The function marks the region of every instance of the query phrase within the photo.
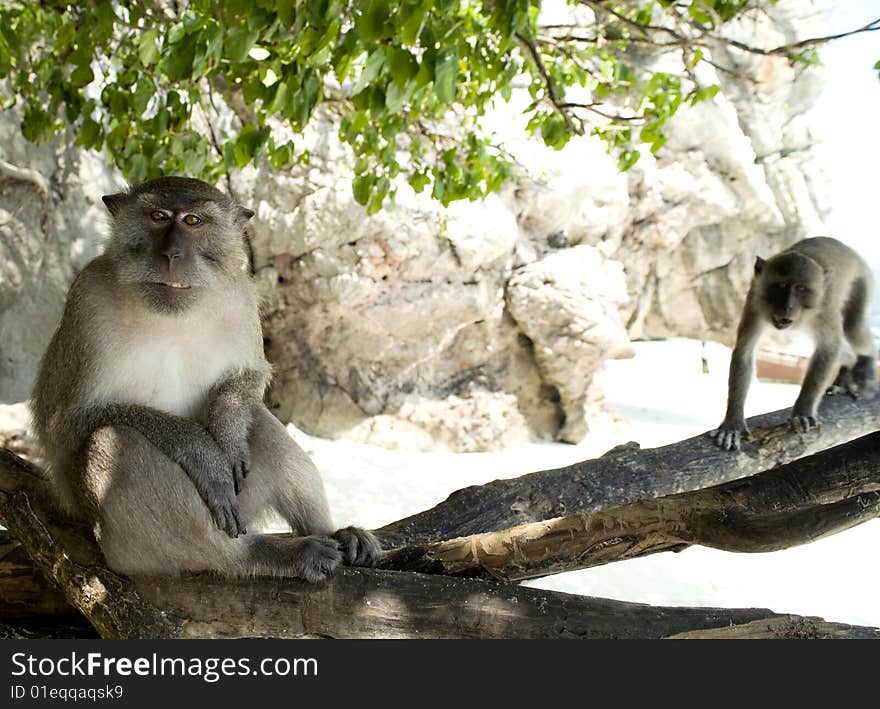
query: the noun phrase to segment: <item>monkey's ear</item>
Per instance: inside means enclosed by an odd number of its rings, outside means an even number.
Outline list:
[[[252,210],[244,207],[240,207],[237,212],[236,221],[238,224],[242,225],[252,218],[256,213]]]
[[[757,277],[762,271],[766,262],[766,260],[760,257],[757,257],[754,266],[754,272]]]
[[[105,204],[110,214],[115,216],[118,213],[126,199],[127,195],[126,193],[119,193],[115,194],[102,196],[102,200]]]

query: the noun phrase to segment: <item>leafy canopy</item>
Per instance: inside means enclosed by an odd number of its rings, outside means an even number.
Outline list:
[[[70,126],[80,146],[105,151],[129,179],[143,179],[162,174],[188,174],[215,182],[224,172],[264,159],[277,169],[309,157],[272,124],[288,124],[287,136],[300,134],[321,106],[339,116],[341,138],[354,152],[353,196],[371,212],[379,210],[400,174],[418,191],[428,188],[440,202],[480,198],[497,189],[512,173],[509,157],[480,130],[479,119],[495,100],[509,100],[516,81],[527,87],[532,99],[526,110],[529,130],[540,135],[548,146],[562,148],[572,136],[591,131],[606,140],[625,170],[639,158],[639,142],[656,151],[664,142],[664,125],[682,103],[711,99],[718,87],[700,85],[693,73],[721,25],[757,3],[753,0],[622,0],[614,2],[568,0],[572,11],[592,10],[595,19],[587,25],[541,25],[538,0],[306,0],[188,0],[184,2],[67,2],[11,0],[0,7],[0,75],[12,90],[3,107],[22,104],[24,134],[30,141],[46,141]],[[644,61],[644,47],[674,47],[684,61],[681,73],[658,71]],[[220,128],[214,107],[220,98],[234,109],[239,122]]]

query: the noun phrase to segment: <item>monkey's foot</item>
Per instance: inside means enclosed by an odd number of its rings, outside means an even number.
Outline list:
[[[817,417],[812,415],[807,415],[793,414],[790,419],[790,428],[794,431],[800,433],[805,433],[815,428],[819,428],[819,422]]]
[[[833,383],[827,388],[826,395],[835,395],[844,393],[852,395],[855,384],[851,368],[845,365],[840,367],[839,371]]]
[[[853,388],[852,395],[858,399],[872,399],[877,393],[878,388],[877,379],[876,364],[875,359],[871,356],[863,355],[859,355],[852,371]]]
[[[295,557],[291,561],[295,571],[296,575],[312,583],[317,583],[325,580],[327,576],[333,573],[342,561],[343,555],[336,540],[327,536],[314,535],[299,538]]]
[[[717,429],[707,434],[714,439],[715,445],[725,450],[740,450],[741,441],[750,438],[751,433],[744,421],[734,424],[723,424]]]
[[[855,399],[868,400],[873,399],[877,393],[878,389],[875,375],[872,371],[869,376],[860,376],[860,373],[854,373],[853,379],[848,393]]]
[[[378,541],[372,533],[357,527],[351,526],[339,530],[331,536],[340,543],[345,565],[375,567],[381,555],[381,547]]]

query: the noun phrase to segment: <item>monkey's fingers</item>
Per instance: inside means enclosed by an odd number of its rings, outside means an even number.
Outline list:
[[[710,434],[714,439],[715,444],[724,450],[740,450],[740,431],[728,429],[717,429]]]
[[[814,428],[818,428],[818,422],[816,417],[808,415],[796,415],[791,417],[790,422],[790,426],[793,431],[800,433],[806,433]]]
[[[239,535],[247,534],[247,530],[244,524],[240,520],[238,510],[234,507],[230,509],[237,531]]]
[[[331,537],[339,542],[345,565],[375,567],[381,555],[381,545],[372,533],[357,527],[351,526],[337,531]]]
[[[233,464],[233,479],[235,496],[239,494],[242,488],[243,482],[247,475],[244,461],[239,461]]]
[[[237,538],[241,530],[241,526],[238,519],[237,511],[233,505],[214,501],[213,504],[209,502],[208,506],[217,527],[231,538]]]

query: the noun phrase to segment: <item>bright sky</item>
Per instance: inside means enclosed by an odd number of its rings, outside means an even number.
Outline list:
[[[820,51],[828,81],[817,107],[821,133],[827,148],[831,195],[832,213],[827,222],[830,236],[834,236],[855,246],[875,269],[880,271],[880,229],[878,225],[880,153],[880,80],[873,66],[880,58],[880,30],[844,38],[830,43]],[[826,32],[831,34],[859,27],[880,16],[880,0],[822,0],[828,9]]]

